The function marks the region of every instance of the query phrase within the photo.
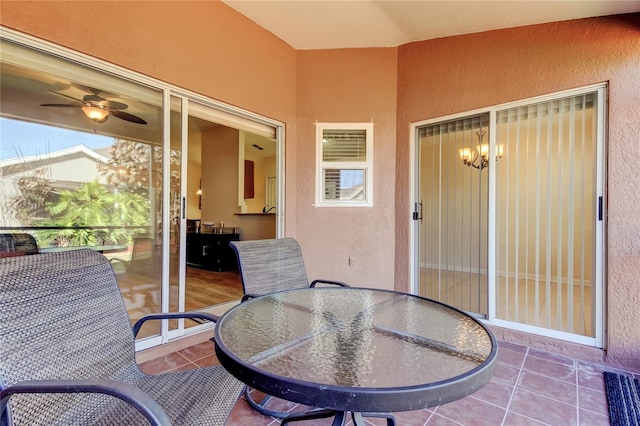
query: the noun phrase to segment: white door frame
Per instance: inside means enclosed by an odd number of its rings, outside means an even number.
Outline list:
[[[605,254],[606,184],[606,141],[605,137],[607,101],[607,84],[602,83],[494,106],[486,108],[472,110],[427,120],[410,123],[410,201],[409,210],[413,215],[411,222],[409,240],[410,265],[409,266],[410,292],[418,295],[419,283],[419,222],[415,219],[420,216],[419,171],[420,151],[419,128],[437,123],[485,113],[490,113],[490,129],[494,129],[497,111],[528,104],[583,94],[589,92],[597,92],[597,130],[596,199],[600,200],[600,211],[596,213],[597,220],[595,235],[595,273],[594,280],[596,284],[595,295],[595,337],[589,337],[503,320],[496,318],[496,253],[495,249],[496,221],[496,188],[495,167],[491,167],[496,159],[490,155],[489,173],[488,260],[488,315],[484,322],[497,326],[600,348],[605,348],[605,317],[606,311],[605,300]],[[496,131],[489,131],[489,151],[494,152],[496,141]]]

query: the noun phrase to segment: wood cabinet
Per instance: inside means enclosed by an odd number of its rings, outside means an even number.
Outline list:
[[[239,233],[187,233],[186,259],[187,265],[203,269],[220,272],[234,270],[238,269],[235,251],[229,245],[229,241],[239,241]]]

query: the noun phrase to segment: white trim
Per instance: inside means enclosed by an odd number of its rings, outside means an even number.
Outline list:
[[[590,93],[597,92],[597,124],[598,128],[597,141],[597,182],[596,197],[603,196],[604,220],[595,224],[596,243],[596,260],[594,281],[596,298],[595,303],[595,338],[502,320],[496,318],[496,279],[500,274],[495,264],[493,268],[489,267],[488,308],[487,323],[543,336],[551,337],[600,348],[605,348],[606,316],[606,301],[605,264],[606,244],[605,239],[606,204],[606,121],[607,83],[605,82],[501,104],[410,123],[410,142],[413,146],[410,150],[410,201],[409,211],[413,213],[415,203],[420,203],[419,195],[419,170],[418,166],[420,147],[420,141],[418,137],[418,129],[425,126],[480,114],[490,113],[489,150],[493,153],[497,136],[495,130],[496,114],[500,110]],[[420,266],[419,249],[420,228],[418,221],[411,220],[409,236],[410,269],[409,274],[411,292],[416,295],[419,291],[419,270]],[[495,250],[495,205],[497,201],[495,193],[495,167],[491,167],[496,161],[492,155],[489,160],[489,209],[488,238],[489,250],[487,257],[489,264],[497,260]]]
[[[174,95],[173,96],[180,101],[181,111],[181,160],[180,211],[179,244],[178,277],[178,311],[185,312],[186,296],[186,237],[187,233],[186,218],[186,213],[187,207],[186,200],[188,197],[188,157],[189,159],[188,136],[189,102],[187,98]],[[185,331],[183,318],[178,321],[178,327],[177,331],[179,336],[184,335]]]
[[[373,207],[373,171],[374,167],[373,152],[374,123],[370,122],[362,123],[342,123],[316,122],[316,181],[315,202],[314,207]],[[366,159],[362,161],[336,162],[325,162],[322,160],[323,156],[323,130],[366,130]],[[365,174],[365,201],[338,200],[323,200],[324,184],[323,171],[328,168],[337,169],[353,169],[364,170]]]
[[[596,284],[595,318],[596,346],[606,349],[606,316],[607,312],[605,259],[606,253],[606,234],[607,206],[606,181],[607,175],[606,165],[607,149],[607,142],[606,138],[607,132],[608,89],[607,85],[602,85],[597,91],[598,96],[597,123],[597,152],[596,156],[597,160],[596,169],[596,201],[601,195],[602,199],[602,221],[598,220],[598,211],[596,211],[595,238],[595,257],[596,259],[594,280]]]
[[[509,329],[526,332],[532,334],[558,339],[570,342],[581,344],[592,347],[597,347],[596,343],[598,339],[566,332],[559,331],[546,328],[538,327],[521,323],[503,320],[495,318],[485,323]]]

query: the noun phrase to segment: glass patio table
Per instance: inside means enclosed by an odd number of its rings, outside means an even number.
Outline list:
[[[345,424],[350,412],[356,426],[363,424],[363,416],[386,417],[389,425],[396,424],[391,412],[415,410],[446,403],[467,396],[482,387],[493,375],[497,350],[495,338],[483,324],[460,310],[429,299],[394,291],[360,288],[310,288],[275,293],[249,300],[234,307],[224,314],[217,324],[215,334],[215,348],[218,359],[229,372],[249,386],[276,397],[318,408],[286,417],[282,424],[297,420],[334,416],[334,425]]]

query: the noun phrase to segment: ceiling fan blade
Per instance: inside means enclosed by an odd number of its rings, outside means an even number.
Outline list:
[[[128,105],[124,103],[115,101],[105,100],[99,103],[99,104],[109,110],[123,110],[128,108]]]
[[[128,108],[128,105],[124,103],[115,101],[111,101],[103,98],[98,95],[85,95],[83,98],[83,102],[91,104],[97,104],[101,107],[111,110],[123,110]]]
[[[101,97],[98,95],[90,94],[92,95],[86,95],[83,97],[83,101],[86,102],[94,102],[98,103],[106,100],[106,99]]]
[[[136,116],[122,111],[114,110],[115,111],[110,111],[110,114],[114,116],[123,120],[139,124],[147,124],[147,122],[141,118],[140,118]]]
[[[84,102],[80,99],[78,99],[68,95],[59,92],[53,91],[49,91],[51,92],[61,96],[65,97],[69,99],[71,99],[82,104]]]
[[[80,104],[62,104],[48,103],[46,104],[42,104],[39,106],[50,107],[69,107],[80,108],[83,106]]]
[[[88,92],[93,94],[94,95],[99,96],[104,98],[117,97],[117,95],[112,93],[108,92],[102,90],[78,83],[70,83],[70,85],[85,92]]]

